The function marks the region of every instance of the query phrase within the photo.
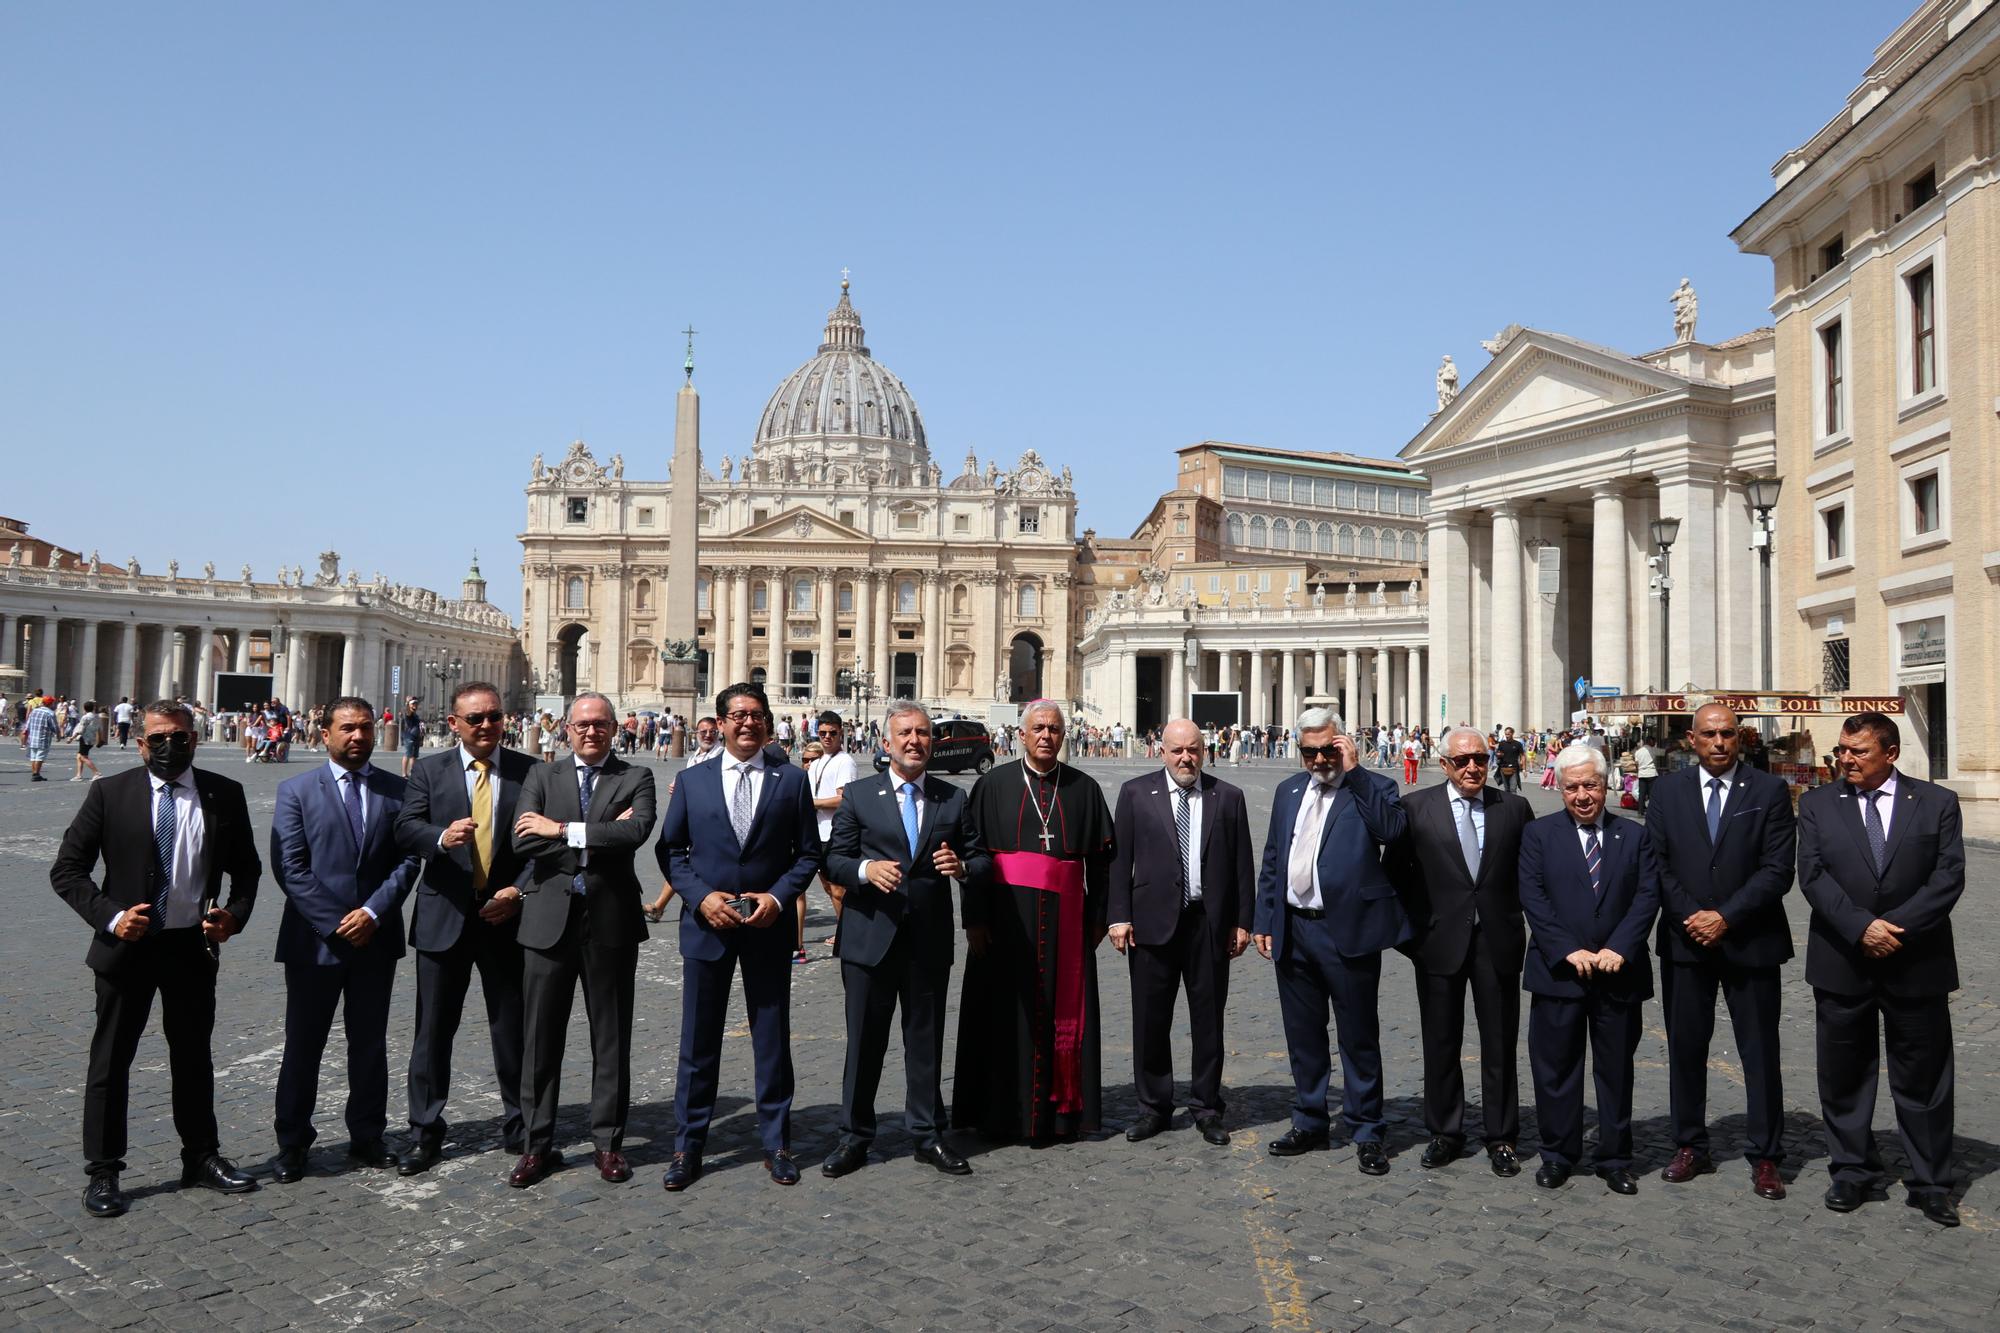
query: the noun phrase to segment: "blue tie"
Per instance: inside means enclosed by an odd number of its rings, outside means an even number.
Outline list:
[[[154,910],[152,930],[164,929],[165,917],[173,883],[173,866],[177,824],[175,784],[169,783],[161,788],[154,831],[159,871],[158,885],[153,905]]]
[[[918,851],[919,834],[917,796],[917,789],[914,783],[906,782],[900,785],[904,796],[901,815],[913,864]]]
[[[1718,841],[1722,807],[1721,794],[1723,784],[1721,779],[1712,776],[1707,783],[1709,791],[1706,807],[1706,819],[1709,838],[1712,846]]]
[[[1603,884],[1601,848],[1599,838],[1599,831],[1596,825],[1589,825],[1584,828],[1586,839],[1585,859],[1594,896],[1601,896]]]
[[[580,786],[579,791],[580,817],[587,820],[595,781],[599,770],[594,767],[584,766],[579,771]],[[585,874],[580,869],[573,877],[573,891],[581,897],[586,894]]]
[[[364,843],[364,826],[359,774],[349,772],[342,777],[345,812],[356,850],[358,862]]]

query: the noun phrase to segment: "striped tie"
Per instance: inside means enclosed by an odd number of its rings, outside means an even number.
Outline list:
[[[1601,896],[1603,885],[1601,849],[1599,839],[1599,831],[1596,825],[1589,825],[1584,828],[1586,842],[1585,855],[1586,863],[1594,896]]]
[[[154,830],[159,876],[153,907],[153,930],[164,929],[165,919],[173,885],[174,853],[177,829],[176,784],[168,783],[161,786]]]
[[[1188,788],[1178,787],[1176,791],[1176,807],[1175,818],[1180,867],[1181,907],[1186,909],[1192,902],[1192,878],[1189,866],[1190,849],[1192,840],[1190,800]]]

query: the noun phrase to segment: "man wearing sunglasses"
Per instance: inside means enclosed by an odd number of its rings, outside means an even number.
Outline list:
[[[1447,781],[1403,796],[1409,827],[1391,848],[1386,863],[1416,934],[1402,948],[1414,963],[1424,1050],[1424,1118],[1431,1139],[1420,1162],[1429,1169],[1455,1162],[1464,1146],[1465,1093],[1461,1054],[1467,988],[1471,990],[1480,1041],[1483,1137],[1492,1171],[1503,1178],[1518,1175],[1519,1096],[1517,1075],[1521,984],[1526,935],[1518,888],[1517,863],[1522,829],[1535,817],[1526,798],[1498,790],[1486,782],[1494,758],[1476,727],[1449,728],[1440,742]]]
[[[408,1074],[410,1142],[398,1158],[400,1175],[424,1173],[441,1159],[452,1049],[474,967],[479,971],[504,1115],[502,1133],[505,1148],[516,1156],[524,1150],[525,1128],[519,1100],[523,1049],[522,954],[516,929],[523,894],[514,884],[523,866],[510,835],[521,790],[535,763],[530,755],[500,746],[504,716],[496,685],[468,681],[455,689],[446,723],[459,743],[449,750],[416,761],[394,829],[400,850],[425,862],[409,936],[417,957],[416,1025]]]
[[[1408,940],[1412,929],[1381,861],[1382,849],[1402,836],[1408,823],[1395,780],[1361,767],[1355,744],[1329,709],[1309,708],[1298,717],[1302,772],[1277,787],[1258,885],[1253,938],[1262,957],[1275,961],[1281,1010],[1296,1093],[1290,1131],[1269,1145],[1272,1156],[1293,1156],[1330,1147],[1328,1097],[1332,1063],[1327,1030],[1329,1004],[1338,1036],[1343,1080],[1343,1116],[1364,1175],[1388,1172],[1377,1002],[1382,952]]]

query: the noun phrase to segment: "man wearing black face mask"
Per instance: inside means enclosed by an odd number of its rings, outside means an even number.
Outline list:
[[[145,708],[140,749],[146,767],[122,772],[90,785],[50,872],[53,889],[96,930],[85,962],[95,972],[96,1012],[84,1103],[83,1138],[90,1181],[82,1200],[91,1217],[118,1217],[130,1205],[118,1182],[124,1163],[130,1067],[158,992],[170,1060],[173,1119],[182,1144],[182,1183],[234,1194],[256,1189],[256,1182],[219,1154],[210,1045],[220,944],[247,925],[261,871],[243,788],[225,777],[192,767],[196,726],[188,707],[164,699]],[[101,885],[90,878],[101,856],[106,870]],[[230,878],[229,899],[218,906],[223,875]]]

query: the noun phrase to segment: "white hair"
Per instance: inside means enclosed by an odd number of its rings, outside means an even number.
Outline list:
[[[890,703],[885,713],[882,726],[885,733],[889,732],[897,718],[912,713],[921,714],[928,723],[932,720],[928,712],[920,703],[906,699],[898,699]]]
[[[1296,720],[1296,725],[1299,732],[1316,731],[1330,728],[1338,732],[1343,730],[1339,715],[1331,709],[1324,707],[1312,707],[1301,711]]]
[[[1020,717],[1020,725],[1026,727],[1031,716],[1039,712],[1052,712],[1057,716],[1058,725],[1067,731],[1067,718],[1061,705],[1051,699],[1043,698],[1032,701],[1023,707]]]
[[[1572,768],[1586,766],[1592,767],[1600,779],[1608,779],[1609,773],[1608,760],[1603,752],[1594,747],[1581,744],[1572,744],[1562,749],[1556,756],[1553,764],[1559,776],[1564,775]]]
[[[1447,729],[1439,739],[1440,753],[1450,754],[1452,742],[1455,737],[1461,734],[1474,736],[1483,750],[1487,744],[1486,734],[1477,728],[1469,725],[1456,725]]]

